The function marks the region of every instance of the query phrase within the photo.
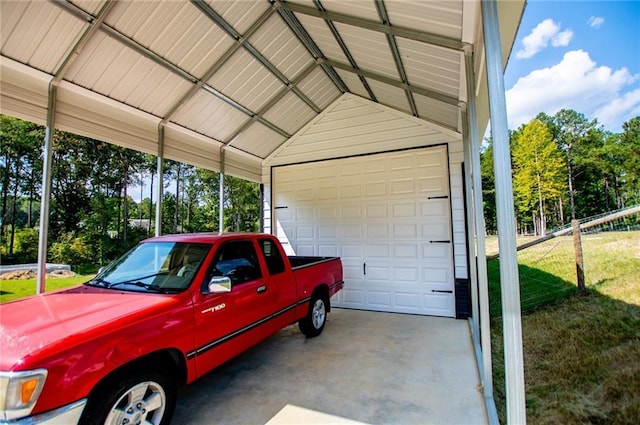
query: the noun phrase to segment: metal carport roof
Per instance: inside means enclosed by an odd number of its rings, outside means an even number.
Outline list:
[[[479,2],[458,0],[432,1],[213,1],[22,1],[3,0],[0,4],[1,28],[1,112],[42,124],[46,123],[49,82],[58,81],[55,127],[157,155],[159,126],[164,127],[164,157],[219,171],[222,147],[225,152],[224,172],[255,181],[261,181],[263,162],[344,93],[351,93],[422,119],[449,134],[453,131],[462,136],[461,114],[467,103],[464,52],[474,53],[474,67],[480,95],[478,121],[483,129],[488,117],[483,68],[483,52]],[[500,2],[503,54],[506,59],[514,38],[524,2]]]
[[[515,232],[511,232],[512,205],[504,91],[500,68],[507,61],[524,8],[524,0],[503,1],[481,0],[404,1],[400,0],[247,0],[135,1],[113,0],[0,0],[0,113],[47,125],[48,135],[56,128],[262,183],[265,169],[278,155],[305,153],[301,131],[323,117],[342,98],[355,96],[411,116],[429,126],[435,138],[464,140],[467,179],[474,178],[466,197],[470,206],[467,220],[478,238],[478,288],[486,292],[486,272],[483,268],[483,224],[473,216],[481,216],[482,205],[479,180],[478,133],[485,128],[489,115],[489,93],[492,106],[494,144],[502,281],[513,283],[503,293],[506,362],[508,419],[513,422],[525,422],[517,264],[515,260]],[[487,398],[492,398],[488,315],[481,296],[473,323],[475,343],[479,345],[478,317],[482,325],[482,373]],[[45,264],[47,224],[43,219],[39,263]],[[361,148],[346,138],[342,147],[347,151]],[[468,242],[473,255],[473,231]],[[38,273],[43,288],[45,273]]]

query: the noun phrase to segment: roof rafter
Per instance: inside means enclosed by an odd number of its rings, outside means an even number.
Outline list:
[[[362,28],[396,36],[426,43],[441,47],[458,51],[464,51],[469,45],[457,39],[415,30],[383,23],[341,13],[319,10],[315,8],[290,2],[284,2],[281,0],[275,0],[276,7],[311,16],[321,18],[325,20],[342,23]]]
[[[252,56],[266,68],[284,84],[288,86],[292,85],[290,80],[274,65],[260,52],[244,37],[238,32],[219,14],[208,4],[202,0],[191,0],[194,5],[204,14],[208,17],[224,31],[229,35],[235,39],[238,44],[242,45],[248,52]],[[309,98],[296,87],[294,85],[291,90],[304,102],[317,113],[321,113],[321,109]]]
[[[460,104],[465,103],[455,97],[414,85],[373,72],[360,69],[356,69],[347,64],[332,60],[327,59],[323,59],[324,62],[333,67],[349,72],[379,81],[404,90],[437,100],[450,105],[458,107]]]
[[[352,67],[356,69],[360,69],[339,32],[332,21],[325,20],[325,22],[333,36],[336,41],[348,60]],[[367,92],[371,100],[377,103],[378,101],[374,93],[364,76],[358,75],[359,79]],[[314,3],[319,10],[325,11],[324,7],[319,0],[314,0]]]
[[[403,83],[408,85],[409,83],[408,79],[401,57],[395,38],[392,34],[387,33],[386,36],[397,70]],[[390,22],[386,8],[382,0],[375,0],[376,9],[381,20],[384,24],[390,25]],[[413,115],[417,117],[419,114],[411,91],[405,89],[405,94]]]
[[[256,121],[265,124],[263,121],[262,115],[270,109],[292,89],[287,86],[279,92],[266,104],[262,107],[260,111],[242,126],[239,128],[223,142],[226,145],[231,145],[231,142],[241,133]],[[312,72],[320,64],[314,62],[304,70],[292,81],[292,85],[294,86],[298,84]],[[293,136],[285,133],[281,134],[288,138]]]

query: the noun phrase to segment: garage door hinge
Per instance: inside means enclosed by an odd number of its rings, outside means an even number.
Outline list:
[[[275,209],[288,209],[288,206],[277,206],[275,207],[273,208]]]
[[[433,290],[430,292],[439,293],[453,293],[453,291],[451,290]]]
[[[435,199],[448,199],[448,195],[444,195],[442,196],[430,196],[427,198],[428,200]]]
[[[428,242],[433,243],[450,243],[450,240],[431,240]]]

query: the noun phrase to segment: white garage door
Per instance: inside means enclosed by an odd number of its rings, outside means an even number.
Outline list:
[[[455,313],[449,179],[447,150],[445,146],[278,167],[273,169],[273,206],[278,238],[297,255],[342,257],[345,274],[345,287],[332,302],[335,306],[361,309],[453,317]]]

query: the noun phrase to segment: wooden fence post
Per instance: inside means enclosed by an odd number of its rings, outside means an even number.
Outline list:
[[[573,236],[573,240],[575,256],[577,277],[577,284],[579,293],[585,293],[585,279],[583,257],[582,247],[581,242],[580,225],[577,219],[572,220]]]

